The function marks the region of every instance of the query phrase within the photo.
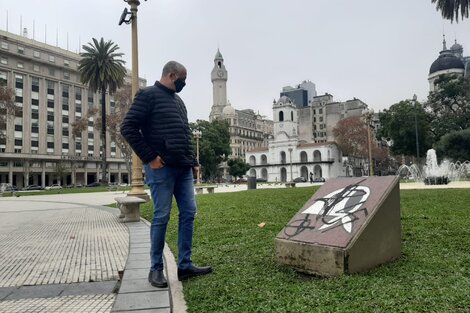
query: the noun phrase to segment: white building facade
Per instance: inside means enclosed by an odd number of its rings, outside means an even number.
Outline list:
[[[248,173],[250,176],[260,178],[269,182],[285,182],[292,181],[298,177],[302,177],[308,180],[311,172],[314,178],[322,178],[327,179],[340,176],[345,175],[345,171],[342,160],[342,155],[335,142],[323,142],[319,143],[315,142],[302,140],[299,134],[299,110],[295,104],[286,96],[282,96],[278,101],[273,104],[273,124],[274,134],[269,141],[268,147],[252,149],[246,153],[246,162],[250,164],[251,168]]]

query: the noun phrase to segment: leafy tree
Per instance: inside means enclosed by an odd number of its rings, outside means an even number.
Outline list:
[[[234,177],[240,177],[246,174],[246,172],[250,169],[250,165],[246,163],[243,159],[239,158],[235,158],[233,159],[229,159],[227,163],[229,167],[229,174]]]
[[[391,152],[395,155],[408,155],[406,156],[416,155],[416,125],[418,129],[418,136],[420,155],[423,156],[425,151],[429,149],[433,142],[430,135],[429,116],[424,109],[421,104],[417,103],[416,108],[412,100],[405,100],[393,105],[379,114],[381,126],[378,136],[392,141]]]
[[[99,91],[101,94],[101,130],[102,152],[102,183],[107,183],[106,138],[106,91],[110,94],[114,93],[123,84],[126,71],[123,60],[119,59],[124,54],[116,52],[120,47],[110,40],[105,42],[103,38],[99,41],[93,37],[93,42],[83,46],[83,48],[86,52],[80,54],[81,58],[79,62],[78,70],[83,84],[87,84],[92,92]]]
[[[202,175],[204,180],[214,180],[219,177],[219,164],[231,153],[230,144],[230,138],[228,124],[226,121],[216,120],[210,122],[202,120],[198,120],[197,122],[190,125],[192,130],[197,129],[201,131],[202,133],[201,139],[199,139],[199,150],[200,154],[199,159],[202,169]],[[193,137],[194,150],[196,154],[196,139]]]
[[[431,130],[434,136],[434,140],[437,141],[444,135],[454,131],[464,130],[470,127],[470,78],[453,75],[440,75],[435,82],[436,90],[429,93],[426,109],[429,111],[431,123]]]
[[[436,144],[436,152],[440,157],[444,157],[452,159],[454,161],[459,161],[463,162],[470,159],[470,128],[463,130],[459,131],[455,131],[443,136]]]
[[[459,11],[462,19],[468,18],[469,14],[470,5],[470,1],[466,0],[431,0],[433,4],[437,2],[436,6],[436,10],[440,10],[443,18],[453,21],[455,19],[458,23]]]

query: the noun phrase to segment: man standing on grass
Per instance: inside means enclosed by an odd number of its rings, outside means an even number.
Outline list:
[[[148,281],[155,287],[167,287],[167,281],[163,273],[163,252],[167,225],[169,220],[173,195],[176,199],[179,211],[178,240],[178,280],[182,280],[212,272],[212,267],[197,267],[193,265],[191,260],[194,220],[196,209],[194,194],[193,179],[197,174],[199,166],[195,157],[191,140],[191,133],[188,122],[186,108],[182,100],[177,94],[183,89],[187,75],[185,67],[178,62],[170,61],[164,66],[161,79],[153,85],[138,92],[121,126],[121,133],[145,165],[146,182],[150,186],[151,196],[154,203],[154,215],[151,225],[151,266]]]

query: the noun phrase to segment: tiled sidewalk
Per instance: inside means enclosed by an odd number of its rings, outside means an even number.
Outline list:
[[[0,287],[10,287],[28,285],[37,285],[118,280],[118,271],[123,270],[128,251],[128,233],[127,228],[124,224],[118,223],[115,215],[105,211],[87,207],[75,207],[67,209],[27,212],[23,211],[3,213],[0,217],[0,265]]]
[[[167,276],[170,287],[161,289],[153,287],[147,282],[150,243],[149,225],[144,222],[122,224],[118,222],[118,210],[96,205],[111,203],[115,196],[104,192],[103,195],[72,195],[38,196],[14,198],[0,198],[0,271],[0,313],[32,312],[97,313],[101,312],[176,313],[185,312],[186,308],[182,294],[182,286],[176,277],[176,265],[169,249],[165,248],[165,257],[167,268]],[[118,283],[120,271],[125,271],[120,288]]]

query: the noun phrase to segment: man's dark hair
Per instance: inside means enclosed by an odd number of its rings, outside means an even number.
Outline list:
[[[175,61],[168,61],[163,68],[162,73],[162,77],[167,75],[171,73],[179,73],[186,68],[181,64]]]

